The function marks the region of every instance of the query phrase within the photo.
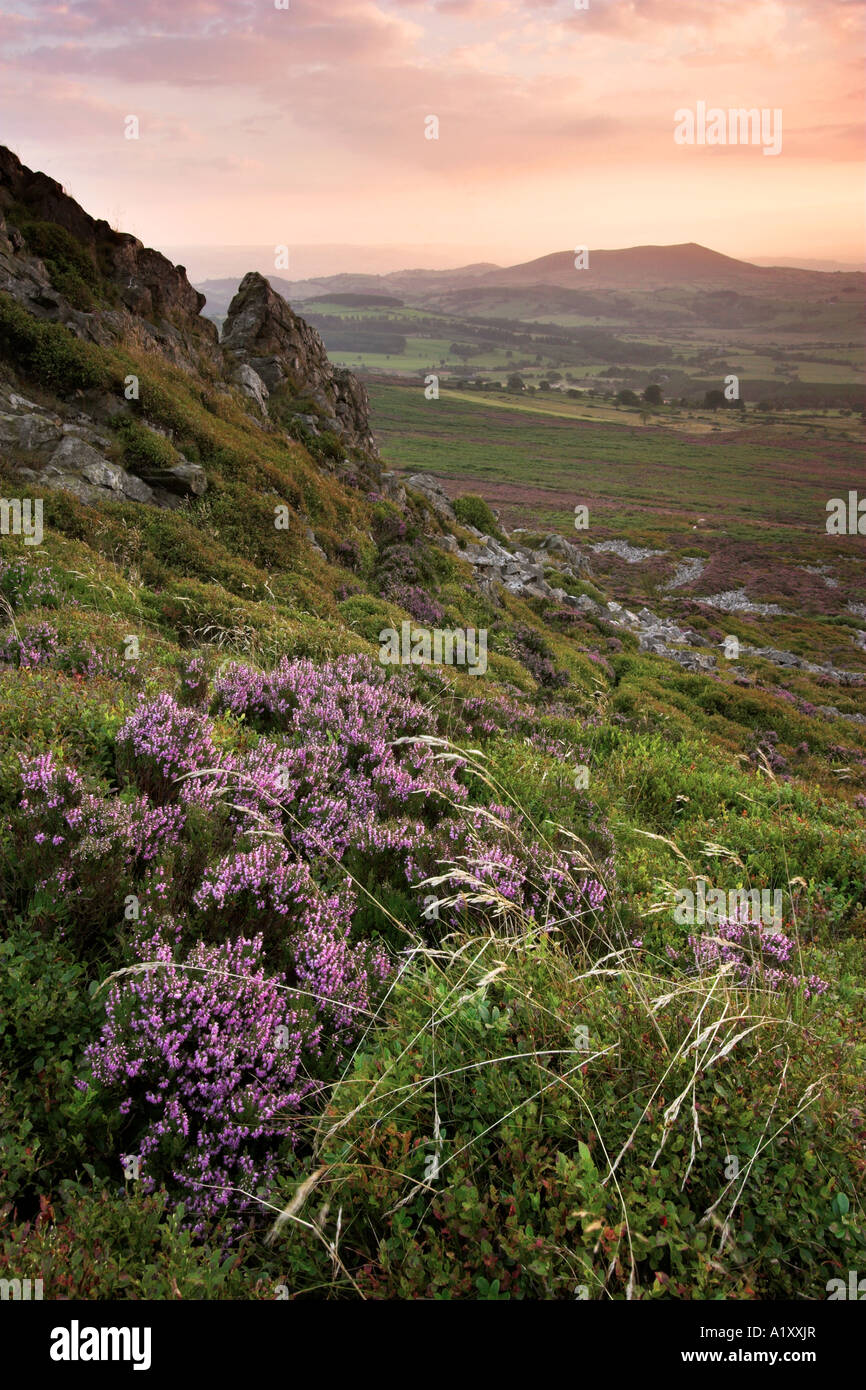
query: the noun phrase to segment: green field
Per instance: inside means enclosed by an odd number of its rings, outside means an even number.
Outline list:
[[[717,612],[717,623],[754,645],[793,651],[807,659],[857,671],[866,669],[866,653],[853,641],[859,622],[846,605],[866,603],[865,541],[861,536],[828,536],[826,502],[855,488],[862,474],[862,422],[852,417],[835,417],[823,431],[795,414],[780,421],[737,412],[720,419],[711,412],[654,417],[655,423],[642,425],[637,414],[602,403],[443,391],[438,400],[427,401],[422,388],[369,382],[374,425],[386,461],[405,475],[425,471],[442,479],[451,495],[478,493],[500,512],[504,525],[541,531],[552,526],[587,548],[593,574],[621,601],[636,609],[644,604],[677,620],[688,621],[695,599],[744,588],[749,602],[778,605],[780,615]],[[640,563],[628,563],[616,554],[594,552],[591,547],[612,538],[665,553]],[[666,590],[678,562],[688,556],[704,557],[706,569],[694,583]],[[589,506],[589,530],[576,534],[573,524],[575,504]]]
[[[573,510],[572,502],[583,501],[596,508],[600,536],[645,531],[654,524],[693,523],[703,516],[708,524],[747,538],[769,539],[777,528],[797,530],[802,541],[823,545],[826,500],[855,485],[858,477],[857,445],[853,439],[804,440],[799,430],[739,421],[706,413],[676,421],[676,428],[661,424],[641,425],[637,412],[606,410],[607,419],[592,420],[593,407],[564,399],[549,402],[444,391],[438,400],[426,400],[422,386],[403,387],[372,382],[370,388],[374,426],[387,460],[404,471],[426,470],[459,480],[467,489],[481,484],[501,500],[509,488],[527,489],[548,517]]]

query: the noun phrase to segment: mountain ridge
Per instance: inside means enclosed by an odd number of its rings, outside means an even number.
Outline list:
[[[669,290],[679,292],[736,293],[748,298],[788,298],[815,301],[832,294],[863,292],[866,271],[804,269],[790,266],[760,266],[691,242],[671,245],[646,245],[614,249],[589,250],[587,268],[576,270],[574,251],[560,251],[510,266],[481,270],[475,266],[455,267],[452,271],[407,269],[380,275],[348,272],[299,280],[271,277],[285,297],[298,302],[330,293],[387,293],[404,295],[419,307],[450,307],[456,295],[483,296],[497,289],[509,293],[538,289],[546,290],[641,293]],[[230,276],[196,282],[196,287],[207,297],[207,311],[220,317],[225,311],[226,296],[234,292],[240,279]]]

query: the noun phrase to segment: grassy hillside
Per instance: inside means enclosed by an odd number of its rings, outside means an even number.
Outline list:
[[[255,423],[239,395],[125,343],[89,345],[3,305],[2,382],[47,403],[118,390],[131,370],[142,380],[140,410],[116,434],[116,458],[129,466],[172,445],[207,470],[207,494],[168,511],[126,501],[87,506],[65,492],[45,490],[45,543],[0,539],[0,892],[4,921],[0,983],[0,1263],[4,1277],[43,1277],[47,1297],[824,1299],[828,1280],[862,1267],[866,766],[863,689],[744,654],[736,667],[692,674],[595,613],[479,585],[460,549],[472,533],[368,477],[340,478],[327,449]],[[859,673],[866,669],[853,603],[862,602],[862,539],[822,536],[825,499],[855,484],[846,436],[806,444],[795,430],[745,427],[719,436],[560,416],[385,387],[373,391],[374,422],[393,466],[441,474],[455,494],[480,493],[503,507],[506,526],[568,528],[575,501],[590,504],[589,576],[572,584],[575,594],[665,605],[711,639],[791,647]],[[403,623],[487,632],[487,673],[434,665],[382,666],[379,633]],[[769,934],[726,909],[718,923],[678,921],[675,904],[700,886],[781,893],[782,917]],[[786,608],[778,617],[715,613],[696,599],[737,584]],[[651,571],[590,548],[611,536],[667,550]],[[684,555],[708,560],[702,579],[666,599],[662,586]],[[21,494],[13,457],[0,466],[3,497]],[[835,590],[804,568],[830,562]]]

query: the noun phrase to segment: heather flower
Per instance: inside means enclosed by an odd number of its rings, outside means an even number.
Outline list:
[[[157,801],[178,800],[202,800],[201,787],[185,786],[183,780],[190,774],[214,767],[221,762],[206,718],[196,710],[183,708],[167,693],[163,692],[154,698],[141,697],[138,707],[126,720],[116,736],[116,752],[118,773],[124,780],[133,782]]]
[[[49,567],[31,557],[21,556],[10,562],[0,557],[0,595],[6,598],[14,610],[33,607],[57,607],[63,602],[75,602],[61,593],[56,579]]]
[[[21,628],[19,633],[10,634],[0,646],[0,663],[10,664],[22,668],[31,668],[48,664],[60,651],[57,631],[49,624],[45,622]]]
[[[355,901],[347,880],[335,891],[326,893],[315,882],[306,863],[293,858],[286,846],[268,839],[251,850],[229,855],[208,873],[193,899],[194,906],[209,912],[223,934],[253,919],[294,983],[327,1010],[335,1038],[348,1040],[356,1028],[358,1012],[368,1009],[374,987],[387,974],[388,962],[383,952],[372,952],[365,943],[350,945],[349,937]]]
[[[207,1221],[228,1215],[232,1232],[240,1231],[254,1203],[235,1189],[254,1191],[275,1181],[278,1149],[297,1137],[292,1118],[316,1083],[298,1075],[304,1053],[319,1042],[316,1028],[304,1034],[278,980],[267,977],[261,965],[261,939],[241,939],[214,947],[199,945],[180,965],[167,958],[141,973],[124,976],[111,987],[101,1037],[86,1051],[92,1074],[82,1087],[98,1085],[122,1097],[119,1111],[137,1124],[133,1139],[124,1141],[125,1152],[138,1154],[143,1189],[150,1192],[163,1181],[181,1187],[197,1234],[205,1235]]]
[[[770,931],[741,914],[718,924],[712,932],[688,937],[694,968],[699,974],[727,967],[734,983],[740,987],[752,986],[776,992],[794,990],[803,985],[806,999],[826,991],[829,984],[815,975],[800,978],[788,966],[795,947],[794,940],[781,931]]]
[[[507,930],[512,923],[520,930],[527,919],[547,929],[573,930],[577,924],[584,925],[603,911],[609,891],[599,879],[582,873],[570,855],[527,838],[521,817],[514,809],[492,804],[488,812],[472,807],[443,826],[445,847],[437,862],[416,850],[407,866],[407,878],[416,885],[430,877],[446,876],[447,882],[436,890],[441,896],[458,895],[457,904],[439,908],[440,920],[453,921],[477,905],[502,918]],[[614,873],[611,862],[604,866],[605,875]]]

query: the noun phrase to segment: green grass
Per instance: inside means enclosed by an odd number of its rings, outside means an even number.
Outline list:
[[[85,346],[0,298],[0,346],[25,379],[50,367],[46,395],[141,376],[140,410],[118,431],[118,450],[129,466],[165,466],[175,455],[155,425],[208,470],[208,494],[174,512],[118,503],[88,508],[61,492],[45,496],[45,542],[37,559],[56,579],[57,599],[14,577],[2,591],[2,641],[49,621],[65,647],[97,650],[105,669],[87,676],[69,659],[30,669],[0,664],[0,904],[3,908],[0,1267],[4,1277],[44,1277],[66,1297],[230,1297],[389,1298],[608,1298],[823,1298],[826,1279],[864,1259],[860,1130],[864,1020],[866,725],[814,712],[821,703],[862,714],[863,686],[840,687],[744,657],[745,686],[721,663],[716,677],[689,674],[593,617],[566,627],[554,604],[477,593],[465,564],[435,546],[439,523],[414,501],[406,513],[343,486],[299,442],[255,428],[238,401],[160,360]],[[301,1116],[299,1139],[256,1228],[226,1260],[219,1229],[198,1245],[184,1233],[172,1193],[118,1193],[118,1115],[82,1101],[73,1084],[101,1016],[90,989],[127,961],[122,926],[84,948],[62,928],[75,907],[38,889],[38,865],[21,854],[20,754],[53,752],[102,785],[116,786],[116,731],[142,692],[181,691],[181,668],[197,652],[211,672],[229,656],[270,667],[281,658],[376,654],[378,631],[408,617],[382,578],[419,578],[451,623],[489,627],[491,666],[483,683],[459,672],[451,684],[422,669],[409,673],[461,761],[473,804],[513,806],[528,839],[580,838],[580,868],[605,874],[613,910],[606,927],[572,916],[546,934],[511,913],[507,932],[494,895],[478,922],[441,941],[419,935],[404,886],[371,876],[357,931],[393,912],[393,937],[419,947],[363,1037]],[[666,550],[663,559],[636,566],[588,551],[593,574],[574,590],[653,606],[710,634],[732,633],[866,669],[841,606],[863,592],[861,538],[827,543],[824,501],[855,483],[858,454],[850,440],[805,443],[790,422],[686,420],[667,413],[645,428],[628,413],[548,396],[498,398],[372,383],[373,420],[387,461],[403,472],[426,468],[448,481],[464,521],[490,525],[489,503],[538,533],[554,523],[583,547],[612,534]],[[672,919],[671,892],[702,877],[722,889],[743,884],[782,889],[801,973],[822,973],[832,988],[815,1001],[733,989],[725,977],[698,978],[670,960],[687,935]],[[786,604],[785,617],[768,620],[694,610],[694,597],[741,584]],[[706,1215],[726,1186],[720,1160],[734,1153],[745,1171],[724,1238]],[[684,553],[709,561],[697,590],[666,596],[662,586]],[[260,735],[244,721],[221,720],[219,745],[253,747]],[[309,1193],[266,1246],[265,1228],[307,1181]],[[541,655],[568,683],[549,691],[535,677]],[[577,536],[570,521],[575,501],[590,504],[591,531]],[[137,634],[143,655],[134,672],[122,660],[127,634]],[[290,505],[293,530],[275,531],[274,502]],[[828,563],[837,590],[797,566]],[[2,537],[3,561],[25,556],[18,537]],[[327,555],[323,560],[304,541],[302,511]],[[588,1056],[574,1042],[577,1025],[587,1030]],[[0,466],[4,494],[14,495],[13,475]],[[588,788],[575,786],[575,767],[588,767]],[[191,820],[206,856],[208,827]],[[431,1144],[444,1166],[429,1177]],[[691,1154],[696,1115],[702,1146]]]

